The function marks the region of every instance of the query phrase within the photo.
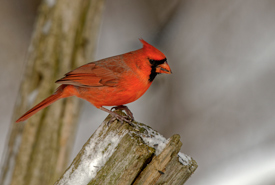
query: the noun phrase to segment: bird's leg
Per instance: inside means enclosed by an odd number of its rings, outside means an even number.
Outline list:
[[[117,113],[107,109],[103,107],[100,107],[100,109],[110,114],[111,114],[112,118],[112,119],[109,120],[107,124],[109,127],[110,122],[115,121],[113,120],[118,119],[121,123],[122,125],[124,120],[125,122],[129,123],[127,124],[133,125],[131,121],[125,118],[125,117],[118,114]]]
[[[118,105],[120,106],[113,107],[111,108],[111,112],[113,109],[118,110],[124,110],[126,113],[131,119],[132,120],[134,120],[133,114],[127,106],[123,105]]]

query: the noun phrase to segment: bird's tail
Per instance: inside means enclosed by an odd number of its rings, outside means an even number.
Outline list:
[[[28,111],[16,121],[17,123],[23,121],[27,120],[30,117],[36,113],[40,110],[48,106],[58,100],[62,98],[64,98],[63,93],[62,93],[65,86],[63,85],[61,85],[54,94],[53,94],[38,104]]]

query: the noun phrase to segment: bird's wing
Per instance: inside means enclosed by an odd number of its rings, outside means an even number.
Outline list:
[[[96,87],[109,86],[113,87],[117,85],[119,81],[121,74],[122,73],[126,70],[127,66],[123,65],[120,64],[124,62],[122,62],[117,57],[112,59],[111,58],[89,63],[78,68],[72,71],[67,73],[64,77],[56,81],[56,83],[73,85],[77,86],[86,87]]]

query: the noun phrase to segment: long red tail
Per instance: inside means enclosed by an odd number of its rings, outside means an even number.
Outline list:
[[[62,87],[63,85],[59,87],[56,92],[38,104],[28,111],[16,121],[17,123],[23,121],[27,120],[30,117],[36,113],[40,110],[48,106],[58,100],[62,98],[64,98],[64,96],[62,96],[64,87]]]

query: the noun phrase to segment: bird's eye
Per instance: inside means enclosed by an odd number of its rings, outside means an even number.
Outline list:
[[[165,57],[164,59],[160,60],[149,59],[149,62],[154,66],[156,66],[164,63],[168,61],[167,60]]]

